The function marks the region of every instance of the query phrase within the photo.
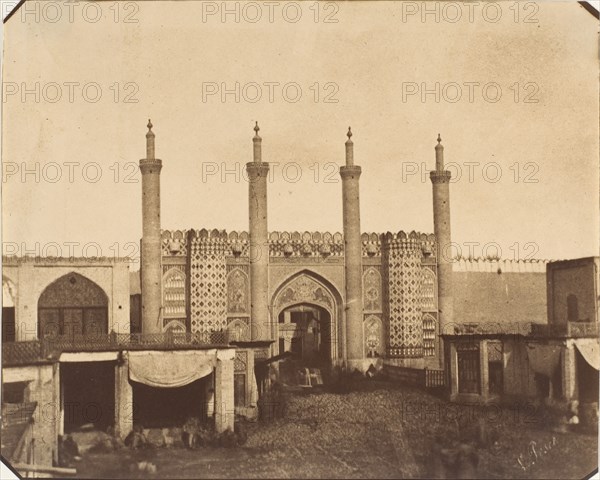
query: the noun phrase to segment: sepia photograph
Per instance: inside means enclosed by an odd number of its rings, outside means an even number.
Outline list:
[[[0,479],[43,478],[86,479],[598,479],[600,347],[600,134],[599,1],[574,1],[202,0],[2,0],[1,209],[2,268]]]

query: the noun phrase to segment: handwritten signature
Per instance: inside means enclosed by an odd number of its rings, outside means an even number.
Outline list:
[[[543,457],[549,453],[558,443],[556,437],[554,435],[550,441],[538,445],[538,442],[532,440],[529,442],[526,454],[521,453],[517,458],[517,462],[524,471],[526,471],[543,459]]]

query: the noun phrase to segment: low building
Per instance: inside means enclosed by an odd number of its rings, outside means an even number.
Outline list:
[[[600,358],[598,306],[599,293],[598,286],[599,262],[598,256],[580,259],[547,263],[546,271],[547,291],[547,322],[515,322],[508,328],[494,322],[456,324],[452,331],[444,332],[447,372],[449,383],[448,393],[452,401],[467,402],[486,402],[536,398],[562,406],[577,400],[584,409],[598,410],[598,371],[600,367]]]
[[[4,311],[8,313],[3,325],[11,334],[3,337],[2,360],[2,454],[24,468],[23,472],[42,471],[58,464],[59,437],[77,430],[84,425],[92,423],[95,429],[112,432],[124,439],[131,431],[134,423],[149,428],[180,426],[191,416],[213,424],[218,433],[234,426],[234,370],[241,370],[246,381],[248,370],[254,368],[253,348],[238,351],[229,344],[227,333],[223,331],[196,333],[169,332],[150,334],[130,332],[130,291],[128,262],[121,259],[56,259],[58,258],[4,258],[3,275]],[[243,408],[256,399],[256,388],[243,394]]]

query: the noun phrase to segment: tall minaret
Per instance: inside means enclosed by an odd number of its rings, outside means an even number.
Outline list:
[[[434,229],[437,246],[437,269],[438,291],[438,313],[439,333],[445,332],[445,327],[451,323],[453,319],[452,271],[450,213],[450,201],[449,184],[451,177],[450,171],[444,170],[444,161],[443,152],[444,148],[441,143],[441,138],[438,133],[437,144],[435,148],[436,156],[436,169],[430,172],[430,178],[432,183],[433,193]],[[443,356],[440,350],[440,364],[443,365]]]
[[[160,174],[162,166],[162,161],[155,158],[155,136],[152,130],[153,125],[149,119],[147,126],[148,130],[146,137],[146,158],[141,160],[139,164],[142,175],[142,208],[143,236],[141,242],[141,280],[142,302],[142,333],[158,333],[162,332],[161,314],[162,300],[161,282],[162,274],[161,234],[160,213]]]
[[[251,340],[267,340],[272,339],[271,324],[269,319],[268,296],[268,272],[269,254],[267,216],[267,178],[269,169],[268,163],[262,161],[261,143],[263,139],[258,135],[259,129],[257,121],[254,128],[255,134],[253,141],[253,162],[247,163],[246,167],[249,179],[249,224],[250,246],[249,250],[250,268],[251,310]]]
[[[345,300],[346,326],[346,365],[348,369],[355,369],[363,370],[365,357],[363,336],[363,308],[362,285],[362,248],[360,224],[359,181],[361,173],[361,167],[354,164],[352,134],[350,127],[347,134],[348,139],[345,144],[346,154],[346,165],[339,168],[342,180],[343,200],[343,222],[345,253],[345,290],[346,296]]]

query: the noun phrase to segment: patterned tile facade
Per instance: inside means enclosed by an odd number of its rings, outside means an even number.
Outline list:
[[[388,320],[387,357],[423,357],[423,327],[421,311],[421,293],[422,273],[421,260],[422,252],[421,245],[416,235],[407,236],[403,231],[399,235],[387,234],[384,239],[383,254],[384,283],[386,287],[387,298],[385,314]]]
[[[190,270],[190,323],[192,332],[206,332],[222,330],[227,327],[227,277],[226,248],[224,242],[215,241],[215,238],[197,237],[191,241]]]
[[[361,238],[363,249],[363,291],[365,342],[365,350],[368,354],[399,358],[435,355],[437,306],[437,286],[435,252],[435,240],[433,235],[400,232],[393,234],[364,233]],[[231,232],[200,230],[163,232],[163,280],[164,306],[178,311],[164,317],[167,323],[186,309],[188,319],[182,319],[192,333],[227,329],[232,337],[241,340],[249,339],[250,311],[250,286],[248,252],[249,237],[247,232]],[[315,262],[326,262],[344,261],[344,240],[342,234],[325,232],[270,232],[269,247],[271,261],[274,265],[289,262],[291,267],[305,262],[308,268]],[[318,304],[331,310],[335,301],[311,278],[301,275],[279,293],[273,306],[276,310],[283,305],[301,301]],[[181,275],[173,273],[173,269],[180,271]]]

